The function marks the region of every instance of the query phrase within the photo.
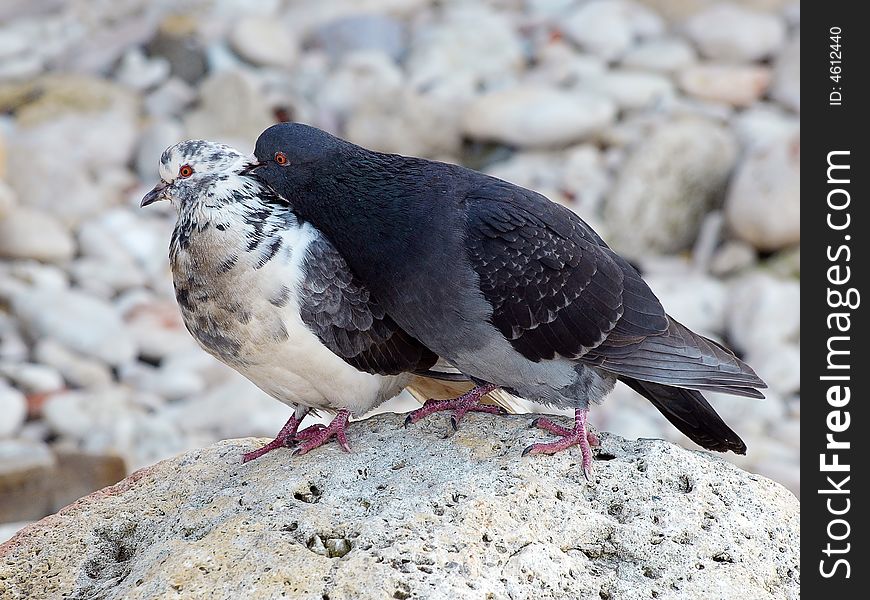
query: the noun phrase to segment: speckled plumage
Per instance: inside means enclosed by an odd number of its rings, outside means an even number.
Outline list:
[[[250,178],[239,175],[248,162],[244,155],[227,146],[201,141],[185,141],[166,150],[160,160],[161,195],[170,200],[177,212],[177,222],[171,238],[169,256],[176,296],[184,322],[191,334],[204,349],[241,373],[266,392],[288,405],[297,406],[299,417],[309,408],[362,414],[399,392],[409,382],[411,371],[428,369],[438,358],[398,328],[351,275],[342,259],[311,224],[299,222],[285,202]],[[179,168],[187,164],[194,170],[189,178],[179,177]]]

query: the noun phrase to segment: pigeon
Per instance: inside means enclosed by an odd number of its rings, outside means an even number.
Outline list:
[[[362,415],[411,384],[425,391],[428,378],[456,379],[445,372],[430,371],[439,357],[396,325],[348,267],[344,259],[312,224],[298,219],[284,200],[243,173],[251,158],[225,145],[192,139],[170,147],[161,155],[159,167],[160,182],[140,201],[143,208],[159,200],[170,200],[178,216],[171,238],[169,255],[175,294],[186,327],[202,348],[252,381],[268,394],[296,409],[272,443],[243,456],[243,463],[299,441],[295,454],[304,454],[334,437],[346,452],[349,448],[345,431],[350,417]],[[316,425],[299,431],[300,422],[311,409],[337,412],[329,426]],[[488,405],[480,410],[500,413],[498,406]]]
[[[301,123],[280,123],[260,134],[254,153],[257,162],[246,172],[286,199],[298,220],[311,223],[328,239],[396,325],[476,383],[476,388],[455,401],[424,405],[417,415],[467,406],[481,394],[496,387],[545,406],[574,409],[574,426],[568,429],[542,417],[532,424],[559,437],[554,441],[530,445],[523,454],[551,454],[578,444],[582,453],[584,475],[590,477],[594,439],[586,427],[589,405],[600,402],[620,380],[649,400],[673,425],[705,449],[745,453],[746,445],[705,399],[700,391],[713,391],[763,399],[764,382],[726,347],[693,332],[669,316],[638,272],[574,212],[530,190],[467,168],[425,159],[371,151]]]

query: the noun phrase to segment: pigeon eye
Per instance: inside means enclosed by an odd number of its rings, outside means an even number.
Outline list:
[[[184,178],[188,178],[194,173],[194,169],[188,164],[184,164],[186,165],[181,166],[179,170],[179,177]]]
[[[288,159],[286,155],[282,152],[276,152],[275,156],[274,157],[275,162],[279,165],[282,166],[286,165],[288,163]]]

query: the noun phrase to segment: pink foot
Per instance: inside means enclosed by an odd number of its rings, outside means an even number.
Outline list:
[[[351,452],[346,436],[346,429],[350,415],[349,411],[343,409],[339,411],[328,426],[318,425],[314,425],[301,431],[296,434],[295,439],[303,442],[293,451],[293,455],[302,455],[322,445],[334,437],[342,449],[346,452]]]
[[[257,450],[243,454],[242,461],[243,464],[260,457],[278,448],[287,447],[297,434],[297,430],[301,421],[294,414],[285,424],[275,438],[269,443]]]
[[[532,422],[532,426],[543,429],[561,437],[561,439],[547,443],[537,443],[527,447],[521,455],[538,454],[554,454],[575,445],[579,446],[581,450],[584,475],[588,481],[591,477],[592,461],[592,453],[591,446],[597,446],[601,443],[594,434],[587,431],[587,421],[588,410],[582,409],[575,409],[575,423],[574,428],[570,430],[560,426],[545,418],[539,418]]]
[[[492,414],[506,414],[505,410],[498,406],[482,404],[480,398],[499,387],[491,384],[487,384],[482,386],[478,386],[454,399],[440,400],[428,399],[422,407],[409,413],[404,423],[406,427],[434,413],[447,410],[455,410],[450,420],[454,430],[458,428],[458,423],[467,412],[480,412]]]

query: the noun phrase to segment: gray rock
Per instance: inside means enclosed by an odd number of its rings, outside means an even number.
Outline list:
[[[709,267],[711,274],[720,277],[732,275],[749,268],[757,262],[757,254],[754,248],[750,245],[744,242],[737,240],[728,240],[715,251],[711,259]]]
[[[785,24],[777,15],[759,12],[729,3],[719,3],[691,17],[686,23],[685,31],[707,58],[728,61],[755,61],[769,57],[779,50],[785,39]]]
[[[184,109],[196,99],[196,92],[192,87],[180,78],[172,77],[158,88],[145,97],[143,104],[147,112],[154,117],[177,117],[181,115]]]
[[[425,24],[414,30],[410,45],[410,52],[406,65],[411,85],[416,88],[436,89],[442,86],[451,87],[460,81],[467,94],[473,94],[477,86],[490,87],[501,85],[514,80],[524,64],[523,50],[520,39],[515,33],[512,24],[504,14],[496,12],[478,3],[470,3],[446,11],[441,19],[435,23]]]
[[[137,351],[135,343],[112,305],[104,301],[73,290],[52,290],[34,289],[13,298],[12,311],[21,322],[26,332],[34,339],[52,337],[70,349],[113,365],[119,365],[134,359]]]
[[[245,71],[229,71],[210,76],[202,84],[199,89],[200,106],[187,114],[184,120],[188,137],[199,138],[223,142],[241,148],[250,147],[259,134],[274,122],[270,109],[264,99],[255,79]]]
[[[725,329],[726,313],[728,303],[727,286],[721,282],[711,277],[699,274],[681,274],[672,276],[654,275],[646,277],[648,283],[667,309],[669,314],[683,324],[693,330],[706,335],[721,335]]]
[[[0,221],[7,215],[11,213],[12,209],[16,207],[18,203],[14,190],[0,179]],[[2,138],[0,138],[0,178],[4,177],[5,163],[5,150]]]
[[[116,80],[131,89],[141,92],[155,87],[168,78],[170,71],[170,63],[163,57],[148,58],[140,48],[134,47],[125,52],[115,73]]]
[[[27,404],[24,394],[9,385],[4,378],[0,378],[0,439],[12,436],[18,431],[23,424],[27,414]]]
[[[613,70],[601,75],[585,78],[580,87],[585,90],[602,94],[612,99],[620,109],[639,109],[656,105],[673,96],[675,92],[674,87],[669,79],[661,75],[650,73],[635,72],[624,70]]]
[[[721,199],[729,175],[737,159],[737,142],[729,131],[711,122],[698,119],[686,119],[664,124],[656,129],[634,150],[620,170],[615,186],[604,206],[604,218],[612,233],[610,240],[616,248],[635,257],[653,252],[671,253],[684,249],[694,241],[704,214],[716,206]]]
[[[113,376],[109,367],[100,361],[84,357],[77,353],[71,351],[58,342],[50,338],[43,338],[37,342],[34,348],[34,359],[59,371],[65,380],[74,387],[83,388],[96,388],[105,387],[111,384],[113,380]]]
[[[659,71],[669,73],[674,72],[689,66],[697,60],[696,52],[691,45],[679,38],[670,38],[666,37],[646,40],[629,49],[622,58],[621,63],[624,67],[643,70]]]
[[[58,391],[64,387],[64,380],[60,373],[52,367],[41,364],[4,362],[0,364],[0,376],[4,376],[18,388],[27,393],[43,394]]]
[[[800,35],[798,34],[790,39],[779,54],[774,65],[774,76],[771,91],[772,98],[798,113],[800,112]]]
[[[494,598],[547,599],[636,598],[639,590],[665,598],[798,599],[799,502],[781,486],[703,453],[687,451],[662,441],[630,441],[604,434],[593,483],[584,482],[574,451],[550,457],[520,457],[521,448],[542,437],[522,419],[471,415],[456,434],[444,440],[444,420],[434,419],[406,432],[398,415],[382,415],[350,426],[351,454],[341,452],[334,444],[297,459],[279,451],[244,466],[239,456],[263,442],[249,439],[228,441],[152,466],[24,530],[0,548],[2,582],[18,597],[60,596],[150,598],[181,594],[193,597],[236,598],[248,595],[346,599],[390,598],[473,599],[489,593]]]
[[[759,100],[766,93],[771,80],[771,73],[768,67],[749,65],[700,64],[684,69],[679,75],[679,83],[684,92],[701,100],[724,103],[737,107],[747,107]]]
[[[379,51],[395,61],[399,60],[405,52],[407,34],[404,23],[388,16],[376,14],[360,14],[337,19],[318,27],[311,35],[309,41],[313,46],[324,49],[333,61],[337,61],[347,54],[359,51]]]
[[[603,0],[601,1],[584,3],[560,22],[560,26],[568,37],[585,49],[609,61],[620,58],[637,40],[662,34],[664,25],[660,17],[638,3],[626,0]]]
[[[481,96],[470,104],[463,115],[463,130],[471,139],[492,140],[526,148],[562,146],[580,141],[611,123],[617,114],[614,103],[606,97],[596,94],[563,90],[538,86],[523,86]]]
[[[150,56],[163,58],[169,63],[172,75],[192,84],[197,82],[203,78],[207,71],[205,52],[202,42],[196,34],[194,19],[182,15],[175,15],[167,18],[161,25],[157,35],[148,43],[147,50]]]
[[[784,343],[795,343],[799,341],[800,325],[800,286],[797,281],[778,278],[765,273],[756,271],[741,277],[731,284],[727,319],[729,340],[739,349],[757,356],[767,353]]]
[[[163,151],[170,146],[185,139],[185,133],[181,123],[173,119],[158,119],[151,123],[142,133],[139,139],[134,160],[136,171],[141,179],[146,182],[157,180],[159,160]]]
[[[49,214],[24,207],[11,209],[5,216],[0,216],[0,258],[15,259],[32,259],[48,262],[62,263],[72,258],[75,251],[75,245],[72,237],[65,227]]]
[[[256,65],[286,68],[292,66],[296,59],[298,49],[290,30],[279,20],[264,16],[246,16],[235,24],[230,34],[229,41],[235,51],[246,60]]]
[[[771,251],[788,247],[800,242],[800,133],[797,131],[764,144],[759,144],[748,151],[738,169],[729,190],[725,205],[725,214],[729,226],[738,237],[760,250]]]

